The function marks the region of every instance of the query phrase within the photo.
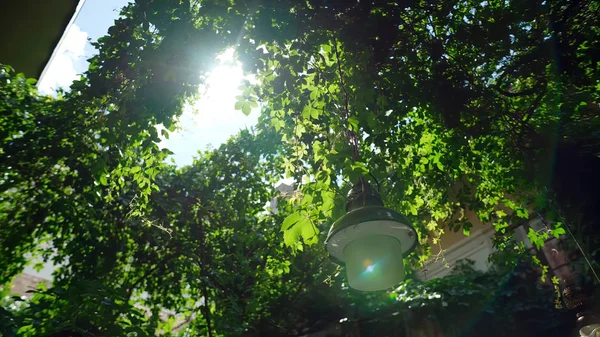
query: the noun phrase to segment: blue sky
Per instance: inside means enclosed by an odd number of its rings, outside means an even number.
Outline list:
[[[235,96],[239,94],[237,87],[242,78],[242,71],[239,65],[233,65],[229,62],[221,65],[214,69],[212,75],[208,80],[207,86],[201,89],[202,97],[199,101],[187,107],[180,119],[180,130],[172,134],[168,140],[164,140],[159,146],[168,148],[175,153],[174,158],[177,165],[181,166],[191,164],[194,156],[198,150],[206,150],[209,146],[217,147],[243,128],[250,127],[256,124],[259,113],[258,109],[254,110],[249,116],[245,116],[239,111],[234,110]],[[85,0],[82,7],[73,24],[65,32],[63,40],[39,82],[38,86],[41,92],[51,94],[57,87],[68,88],[72,81],[87,69],[87,59],[94,55],[95,50],[87,39],[94,41],[105,34],[118,16],[119,10],[129,2],[125,0]]]

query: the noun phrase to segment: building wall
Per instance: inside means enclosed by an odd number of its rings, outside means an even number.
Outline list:
[[[450,273],[458,261],[465,259],[469,259],[474,261],[474,266],[476,270],[486,271],[489,267],[488,257],[495,250],[491,239],[495,232],[492,226],[480,229],[468,236],[464,236],[461,232],[462,239],[456,241],[448,248],[443,250],[443,252],[439,252],[431,259],[427,262],[425,267],[416,274],[422,280],[429,280],[445,276]]]
[[[11,285],[11,294],[22,296],[31,297],[32,293],[27,291],[32,291],[36,289],[40,283],[45,283],[47,287],[51,283],[46,279],[40,277],[25,273],[23,273],[15,278]]]
[[[432,248],[431,258],[426,264],[425,268],[418,272],[417,275],[421,280],[430,280],[434,278],[442,277],[449,274],[459,260],[468,259],[475,261],[474,267],[479,270],[485,271],[489,268],[488,257],[494,250],[492,241],[495,231],[492,225],[482,223],[474,212],[471,211],[464,214],[468,221],[473,224],[469,237],[465,235],[462,230],[455,231],[448,228],[444,228],[444,233],[440,238],[439,244],[432,244],[431,239],[429,242]]]

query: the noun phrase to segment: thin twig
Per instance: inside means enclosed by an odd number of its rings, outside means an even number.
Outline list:
[[[345,87],[339,54],[337,46],[337,40],[334,36],[334,48],[336,59],[341,90],[342,90],[344,97],[344,107],[345,117],[348,128],[348,136],[353,146],[353,159],[356,161],[360,161],[358,146],[358,138],[355,132],[353,131],[349,122],[349,101],[348,94]]]
[[[334,36],[334,49],[336,57],[338,71],[340,83],[341,88],[344,95],[345,117],[347,121],[349,117],[349,105],[348,94],[346,90],[343,78],[343,74],[342,72],[340,60],[339,53],[337,46],[337,40]]]
[[[591,263],[583,249],[574,235],[569,228],[569,226],[565,223],[564,222],[564,226],[571,237],[580,251],[589,267],[591,270],[598,284],[600,284],[600,278],[596,272],[595,269]]]
[[[570,229],[568,223],[567,225],[566,219],[562,214],[561,210],[557,208],[558,214],[560,217],[563,223],[564,227],[569,234],[571,238],[575,243],[585,260],[588,266],[591,270],[595,278],[597,283],[600,284],[600,278],[596,272],[591,262],[588,258],[583,248]],[[544,220],[544,218],[539,212],[538,215],[545,226],[548,227],[548,226]]]

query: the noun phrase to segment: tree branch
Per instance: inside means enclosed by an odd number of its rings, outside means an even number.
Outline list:
[[[174,253],[168,253],[163,259],[163,260],[158,263],[152,268],[142,276],[135,281],[127,288],[127,292],[126,296],[129,300],[130,299],[132,295],[134,289],[138,286],[145,280],[149,277],[151,276],[174,256]]]
[[[353,146],[353,159],[358,162],[360,159],[358,147],[358,138],[355,132],[353,131],[349,122],[349,101],[348,94],[345,87],[339,54],[337,46],[337,40],[334,36],[334,48],[336,59],[341,89],[343,93],[344,97],[345,118],[347,123],[348,129],[348,135],[351,142]]]

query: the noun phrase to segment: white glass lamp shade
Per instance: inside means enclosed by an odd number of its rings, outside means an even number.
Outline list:
[[[600,324],[591,324],[593,325],[588,325],[580,329],[579,332],[581,337],[596,337],[600,336]]]
[[[403,258],[409,255],[415,248],[417,244],[417,234],[415,230],[403,216],[391,209],[385,207],[378,193],[362,178],[353,186],[348,195],[348,201],[346,205],[347,213],[335,221],[332,225],[325,243],[328,252],[332,261],[341,265],[345,265],[349,286],[355,289],[363,291],[375,291],[388,289],[397,285],[404,280],[405,274]]]
[[[356,239],[346,245],[343,251],[348,281],[350,286],[355,289],[365,291],[374,291],[387,289],[396,285],[405,279],[405,271],[403,261],[403,252],[400,241],[393,236],[377,234],[371,234]]]

